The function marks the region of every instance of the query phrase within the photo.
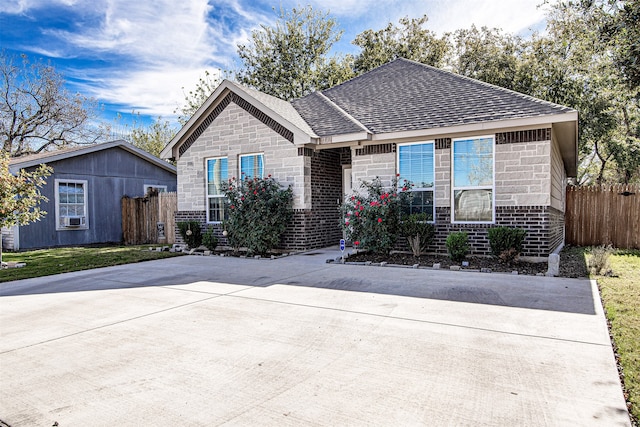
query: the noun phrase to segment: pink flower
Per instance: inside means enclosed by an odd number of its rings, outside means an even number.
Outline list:
[[[349,221],[346,221],[345,224],[347,226],[349,226],[350,222],[349,224]]]
[[[351,196],[351,201],[354,201],[355,200],[355,196]]]
[[[246,199],[243,197],[241,197],[241,201],[244,201]]]
[[[355,213],[356,218],[358,215],[359,217],[359,213],[357,210]]]
[[[234,205],[230,205],[230,209],[234,209],[236,207]]]
[[[378,223],[382,223],[383,219],[382,221],[382,218],[378,218]]]
[[[364,210],[364,206],[360,205],[360,211],[363,211]]]
[[[254,190],[253,194],[256,195],[257,195],[257,190]]]
[[[355,241],[354,244],[355,245],[357,246],[361,243],[359,241]]]

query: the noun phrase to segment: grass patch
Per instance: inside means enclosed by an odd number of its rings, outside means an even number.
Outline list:
[[[594,276],[597,280],[614,340],[620,364],[623,369],[627,398],[631,404],[630,411],[636,422],[640,419],[640,250],[626,251],[619,250],[613,252],[609,258],[610,275],[600,276]]]
[[[143,246],[78,247],[55,248],[21,252],[3,252],[2,257],[4,262],[14,261],[27,263],[25,267],[0,270],[0,282],[31,278],[63,273],[131,263],[165,258],[182,255],[182,253],[148,251],[149,245]]]

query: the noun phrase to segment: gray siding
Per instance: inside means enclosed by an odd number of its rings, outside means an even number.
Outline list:
[[[143,189],[145,184],[167,187],[167,191],[176,191],[176,175],[149,162],[119,147],[115,147],[110,149],[49,163],[54,170],[42,192],[50,200],[40,206],[48,214],[40,221],[20,227],[19,238],[20,249],[118,242],[122,242],[121,199],[124,195],[132,197],[145,195]],[[89,229],[56,230],[55,199],[54,189],[56,180],[87,180],[88,219]]]

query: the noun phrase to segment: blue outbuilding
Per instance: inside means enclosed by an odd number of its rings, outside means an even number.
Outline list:
[[[42,219],[31,224],[2,230],[3,248],[17,250],[61,246],[84,245],[103,243],[118,243],[122,241],[122,215],[121,200],[123,196],[135,197],[143,196],[150,190],[176,192],[176,167],[122,140],[105,143],[77,146],[65,149],[16,158],[10,160],[10,172],[16,174],[20,169],[33,170],[43,163],[53,168],[53,172],[40,192],[49,199],[39,207],[48,213]]]

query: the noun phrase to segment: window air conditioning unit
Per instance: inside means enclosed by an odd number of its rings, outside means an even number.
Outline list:
[[[65,217],[63,218],[64,226],[67,227],[78,227],[84,225],[85,221],[85,217]]]

